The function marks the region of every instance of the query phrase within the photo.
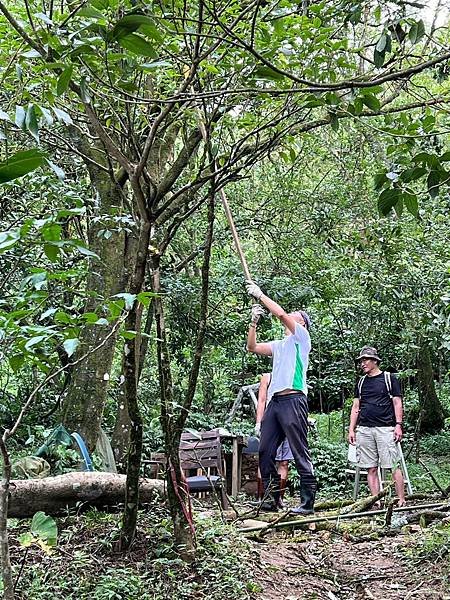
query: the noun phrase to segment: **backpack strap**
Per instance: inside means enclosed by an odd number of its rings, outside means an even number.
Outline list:
[[[364,377],[361,377],[358,383],[358,397],[361,402],[362,399],[362,387],[366,377],[366,375],[362,376]]]
[[[384,371],[384,376],[386,388],[388,392],[390,399],[392,400],[393,397],[392,392],[392,388],[391,373],[387,371]]]

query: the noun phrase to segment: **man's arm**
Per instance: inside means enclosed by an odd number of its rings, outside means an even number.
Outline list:
[[[398,396],[394,396],[392,399],[394,409],[396,424],[394,431],[394,438],[396,442],[400,442],[402,438],[403,434],[403,430],[402,426],[403,420],[403,413],[402,398]]]
[[[272,356],[272,351],[271,347],[269,343],[257,343],[256,338],[256,332],[257,324],[252,322],[249,327],[247,339],[247,350],[253,353],[266,356]]]
[[[351,411],[348,438],[349,443],[353,445],[356,443],[356,435],[355,431],[358,417],[360,408],[360,402],[359,398],[355,398],[352,407]]]
[[[258,286],[253,281],[247,280],[247,292],[254,297],[266,307],[270,311],[272,315],[280,319],[280,320],[289,330],[293,334],[295,333],[296,321],[277,303],[264,294]]]
[[[264,309],[258,304],[254,304],[252,308],[252,321],[249,328],[247,339],[247,351],[254,353],[261,355],[270,356],[272,355],[272,350],[270,344],[266,343],[257,343],[256,338],[256,330],[259,320],[264,313]]]
[[[262,375],[260,380],[260,384],[258,392],[258,400],[256,413],[255,428],[255,433],[259,434],[261,422],[265,411],[267,399],[267,392],[269,384],[269,375],[266,373]]]

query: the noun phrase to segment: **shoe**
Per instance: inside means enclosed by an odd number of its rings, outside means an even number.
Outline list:
[[[301,504],[298,506],[290,510],[290,513],[296,515],[301,516],[314,514],[314,504],[317,487],[317,482],[313,476],[306,481],[301,481],[300,488]]]

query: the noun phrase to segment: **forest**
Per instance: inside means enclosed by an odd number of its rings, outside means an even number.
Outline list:
[[[2,480],[0,488],[1,590],[5,599],[153,600],[199,598],[265,600],[277,599],[450,598],[450,239],[450,2],[446,0],[45,0],[0,0],[0,393]],[[291,460],[283,509],[267,514],[256,500],[258,450],[254,451],[256,396],[261,375],[272,370],[271,358],[247,351],[253,326],[259,341],[282,340],[284,320],[269,314],[252,321],[253,301],[245,287],[249,278],[281,308],[284,315],[306,310],[311,320],[307,397],[311,422],[308,439],[318,485],[315,512],[300,518],[291,513],[303,491],[303,476]],[[378,351],[380,368],[398,381],[404,411],[400,420],[407,506],[399,506],[389,477],[380,471],[381,491],[376,495],[360,468],[349,461],[349,431],[362,350],[369,345]],[[205,432],[213,432],[218,447],[198,459]],[[207,493],[196,494],[186,466],[204,479]]]

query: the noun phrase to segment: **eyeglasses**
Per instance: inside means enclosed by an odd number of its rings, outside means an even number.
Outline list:
[[[359,362],[361,363],[359,364],[363,363],[374,360],[375,359],[369,358],[361,358]]]

